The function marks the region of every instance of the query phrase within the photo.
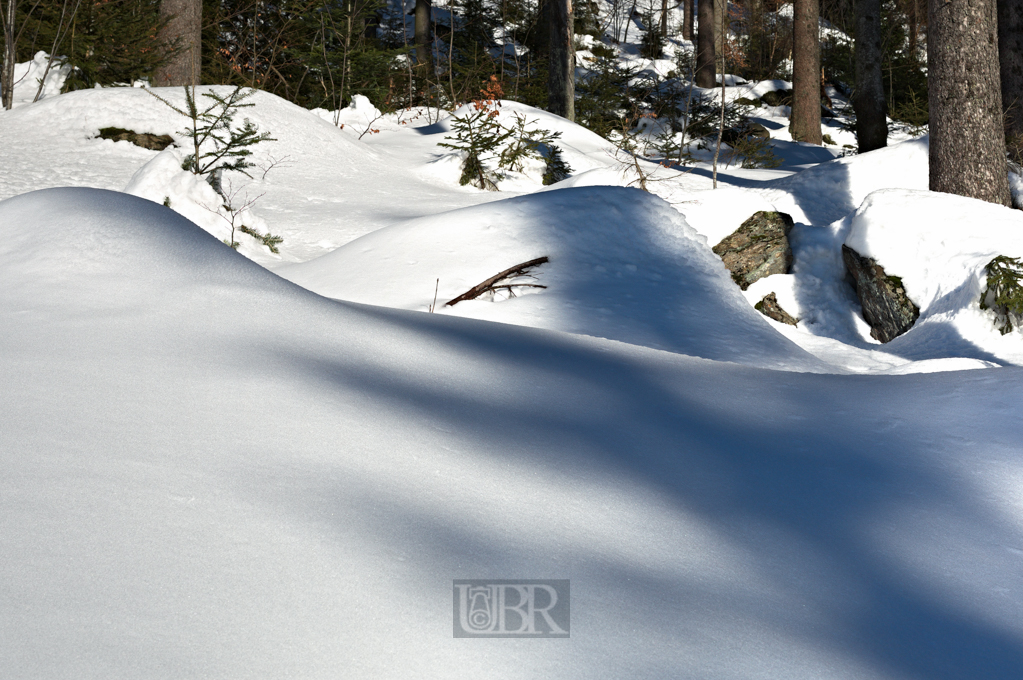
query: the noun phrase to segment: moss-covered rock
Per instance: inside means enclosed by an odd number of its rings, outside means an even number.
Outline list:
[[[779,212],[759,211],[749,218],[733,233],[714,246],[712,250],[721,257],[727,269],[731,272],[733,280],[744,290],[755,281],[770,275],[789,272],[792,266],[793,256],[787,236],[793,226],[792,218],[787,214]]]
[[[786,312],[780,305],[777,300],[776,294],[773,292],[764,297],[763,299],[754,305],[755,309],[770,318],[781,323],[796,326],[799,320]]]
[[[99,138],[108,139],[115,141],[127,141],[140,147],[152,150],[159,151],[163,150],[173,143],[173,138],[167,135],[157,135],[150,133],[138,133],[131,130],[114,127],[107,127],[99,130]]]
[[[909,330],[919,316],[919,309],[908,296],[899,277],[890,275],[873,259],[862,256],[854,250],[843,244],[842,249],[843,261],[854,282],[855,289],[863,311],[863,316],[871,328],[871,336],[884,344]]]

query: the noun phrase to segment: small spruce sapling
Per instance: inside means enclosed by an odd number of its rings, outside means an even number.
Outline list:
[[[483,157],[494,152],[506,140],[513,135],[513,130],[505,130],[496,120],[500,112],[500,98],[503,94],[496,76],[492,76],[488,84],[481,92],[480,98],[473,101],[471,110],[467,115],[453,118],[451,124],[455,136],[445,136],[453,143],[441,142],[440,146],[464,152],[460,185],[472,184],[479,189],[497,191],[496,176],[484,166]]]
[[[544,185],[551,185],[568,178],[572,170],[571,166],[562,158],[561,149],[557,145],[547,144],[546,165],[542,181]]]
[[[542,129],[532,130],[526,129],[532,121],[528,121],[525,116],[515,113],[516,122],[511,130],[511,141],[500,154],[499,161],[499,167],[519,172],[524,170],[524,161],[529,158],[540,160],[544,158],[541,148],[545,147],[550,148],[551,143],[560,138],[562,133]]]
[[[999,255],[986,265],[987,277],[986,286],[980,297],[979,305],[982,310],[991,310],[996,314],[995,326],[1002,335],[1008,334],[1015,328],[1020,326],[1023,319],[1023,264],[1020,259]]]
[[[228,245],[236,249],[240,244],[234,240],[235,229],[250,235],[275,254],[279,253],[278,246],[284,238],[268,233],[264,235],[243,224],[235,226],[236,218],[249,209],[254,201],[248,202],[239,209],[232,205],[235,192],[225,192],[223,185],[223,173],[230,170],[239,172],[252,179],[246,169],[254,167],[249,158],[255,145],[267,141],[277,141],[267,132],[260,132],[255,124],[246,117],[240,126],[235,123],[238,109],[254,106],[252,102],[245,101],[255,94],[255,90],[236,87],[225,96],[212,89],[201,94],[211,102],[201,109],[195,95],[195,86],[185,86],[185,108],[178,107],[151,90],[147,91],[174,111],[189,119],[190,123],[182,133],[185,138],[191,140],[192,152],[186,156],[181,168],[203,178],[224,200],[223,209],[228,213],[226,219],[231,225],[231,239]]]

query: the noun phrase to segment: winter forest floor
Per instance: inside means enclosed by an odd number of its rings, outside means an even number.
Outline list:
[[[545,188],[537,165],[506,176],[495,193],[458,185],[460,156],[441,146],[456,114],[421,111],[378,117],[368,105],[317,115],[260,92],[246,115],[276,139],[257,146],[258,173],[227,177],[261,229],[284,238],[276,255],[245,234],[237,253],[223,244],[231,226],[180,168],[180,156],[96,138],[104,126],[181,137],[183,119],[142,89],[116,88],[70,92],[0,114],[0,661],[6,677],[427,678],[1016,678],[1023,663],[1023,345],[1019,330],[1002,336],[979,304],[984,266],[994,255],[1023,256],[1023,214],[927,190],[927,140],[898,132],[885,150],[845,156],[852,134],[828,122],[835,145],[816,147],[790,141],[784,107],[760,107],[753,118],[771,131],[777,169],[741,169],[724,150],[715,190],[707,151],[687,168],[650,166],[649,194],[608,140],[537,109],[504,101],[500,116],[518,113],[560,136],[571,177]],[[570,578],[573,628],[569,640],[452,639],[451,580],[458,578]],[[711,248],[759,209],[791,214],[794,267],[740,291]],[[852,244],[900,276],[921,314],[912,330],[885,345],[872,339],[841,260],[841,245]],[[548,256],[515,297],[442,304],[507,267]],[[752,308],[771,291],[800,325],[780,325]],[[731,99],[776,88],[763,82],[726,88]]]

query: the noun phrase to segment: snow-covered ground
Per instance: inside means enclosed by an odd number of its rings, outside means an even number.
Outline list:
[[[651,166],[651,193],[642,192],[610,143],[573,124],[520,104],[503,103],[501,120],[519,114],[556,133],[573,175],[545,188],[534,169],[505,177],[499,193],[458,186],[458,155],[438,145],[450,132],[450,114],[420,111],[380,117],[364,101],[341,113],[308,112],[262,92],[243,113],[276,139],[257,146],[253,178],[228,174],[262,229],[283,238],[278,256],[245,235],[238,253],[220,242],[229,235],[211,189],[180,170],[180,150],[152,151],[95,137],[109,125],[182,138],[183,118],[141,88],[116,88],[51,96],[0,114],[0,661],[4,677],[593,678],[1016,678],[1023,663],[1023,372],[1023,336],[1001,334],[978,304],[985,264],[995,255],[1023,256],[1019,212],[927,191],[926,138],[857,156],[794,143],[782,132],[783,110],[760,108],[784,164],[771,171],[721,167],[716,190],[705,162],[683,170]],[[468,640],[451,638],[452,578],[564,578],[572,581],[572,636],[566,640]],[[739,290],[710,248],[763,208],[792,214],[795,269]],[[840,261],[843,243],[879,260],[922,309],[918,325],[886,346],[872,340]],[[506,268],[546,256],[514,292],[446,306],[447,301]],[[770,321],[751,306],[770,291],[801,322],[795,328]],[[177,104],[182,91],[157,92]]]

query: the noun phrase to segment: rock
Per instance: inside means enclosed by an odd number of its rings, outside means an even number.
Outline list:
[[[762,300],[754,305],[755,309],[770,318],[781,323],[796,326],[799,320],[788,314],[779,304],[777,300],[776,294],[773,292],[764,297]]]
[[[788,273],[792,265],[793,257],[787,236],[793,226],[793,221],[789,215],[779,212],[759,211],[744,222],[737,230],[713,247],[712,251],[721,257],[727,269],[731,272],[733,280],[744,290],[757,280],[775,274]]]
[[[910,329],[919,316],[919,309],[909,298],[905,291],[900,278],[888,275],[883,268],[872,258],[862,257],[854,250],[843,244],[842,249],[843,260],[848,271],[853,279],[858,298],[861,304],[864,318],[871,327],[871,336],[885,344]]]
[[[763,94],[760,98],[762,101],[770,106],[791,106],[793,91],[791,90],[773,90]]]
[[[730,146],[734,146],[737,141],[753,138],[770,139],[770,133],[766,127],[756,122],[747,121],[739,125],[727,129],[722,132],[722,141]]]
[[[103,139],[110,139],[114,141],[127,141],[140,147],[147,149],[158,151],[162,151],[173,143],[173,138],[167,135],[155,135],[151,133],[137,133],[131,130],[113,127],[101,128],[99,137]]]

